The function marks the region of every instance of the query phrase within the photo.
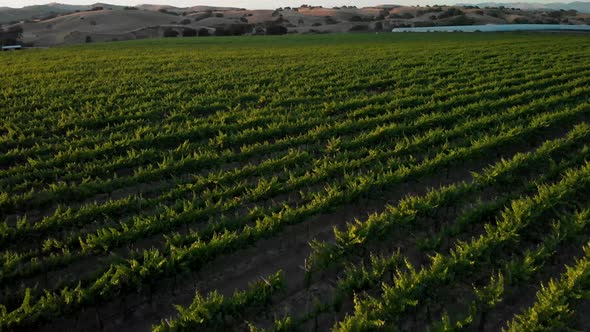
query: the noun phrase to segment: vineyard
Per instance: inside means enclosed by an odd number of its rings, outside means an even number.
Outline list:
[[[191,38],[111,43],[0,53],[0,331],[462,331],[546,331],[590,328],[590,65],[590,39],[584,34],[474,34],[370,34]]]

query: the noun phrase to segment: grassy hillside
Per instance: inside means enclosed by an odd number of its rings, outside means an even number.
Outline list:
[[[84,10],[74,13],[61,13],[19,23],[24,31],[22,41],[28,45],[39,46],[50,46],[91,42],[116,41],[176,36],[226,35],[336,33],[367,31],[386,32],[398,27],[418,27],[499,24],[546,24],[583,25],[590,23],[590,14],[579,13],[574,10],[568,11],[534,10],[528,11],[515,8],[438,6],[387,6],[358,8],[348,6],[329,8],[305,5],[297,8],[284,8],[261,10],[199,6],[185,8],[151,5],[124,8],[103,4],[94,4],[94,10]],[[2,15],[9,12],[0,10],[0,24]],[[55,4],[50,8],[58,8]]]
[[[158,39],[1,53],[0,135],[0,331],[109,331],[332,330],[336,331],[498,329],[527,330],[588,329],[588,296],[590,288],[590,148],[590,40],[585,35],[551,34],[365,34],[250,37]]]
[[[39,19],[46,19],[57,16],[70,14],[78,11],[88,11],[96,7],[104,6],[104,8],[108,8],[112,10],[122,10],[123,6],[118,6],[99,3],[92,5],[70,5],[54,3],[43,5],[26,6],[22,8],[14,8],[4,7],[0,8],[0,24],[8,24],[21,21],[27,21]]]

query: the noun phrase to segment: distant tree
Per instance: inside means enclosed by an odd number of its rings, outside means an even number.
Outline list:
[[[364,25],[355,25],[350,28],[349,31],[354,32],[367,31],[369,30],[368,26]]]
[[[435,22],[427,21],[424,21],[420,22],[414,22],[413,26],[416,27],[429,27],[436,26]]]
[[[440,19],[452,17],[462,15],[465,13],[459,9],[452,7],[450,8],[449,8],[445,11],[439,15],[439,17]]]
[[[231,34],[223,27],[217,27],[214,32],[214,35],[217,36],[228,36]]]
[[[327,25],[331,25],[339,23],[338,21],[333,18],[329,16],[327,16],[325,20],[325,22]]]
[[[91,36],[87,35],[85,38],[85,42],[87,43],[91,43],[92,41],[92,40]]]
[[[450,21],[447,23],[450,25],[454,25],[458,26],[467,25],[471,25],[475,23],[475,20],[472,19],[464,15],[460,15],[455,17]]]
[[[215,30],[214,34],[217,36],[237,36],[246,34],[251,32],[253,26],[249,24],[232,24],[230,25],[217,27]]]
[[[166,38],[177,37],[179,33],[175,30],[170,28],[166,28],[163,33],[163,36]]]
[[[23,29],[22,26],[18,25],[14,25],[3,29],[0,29],[0,44],[3,45],[13,45],[22,44],[21,38],[22,38]]]
[[[180,24],[185,25],[187,25],[191,23],[191,19],[184,19],[180,21]]]
[[[158,10],[158,12],[170,15],[179,16],[179,14],[175,12],[168,11],[167,9],[163,8],[162,8]]]
[[[100,11],[105,9],[101,6],[96,6],[98,7],[94,7],[90,10],[93,11]]]
[[[193,37],[197,36],[198,33],[197,30],[189,28],[187,28],[182,31],[182,36],[185,37]]]
[[[205,28],[202,28],[198,30],[198,36],[210,36],[209,30]]]
[[[266,25],[266,34],[269,35],[282,35],[287,33],[288,31],[288,29],[282,25],[274,24],[271,23]]]

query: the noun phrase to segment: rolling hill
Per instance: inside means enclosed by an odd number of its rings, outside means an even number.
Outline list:
[[[88,6],[75,6],[52,3],[44,6],[33,6],[20,9],[0,9],[0,21],[9,22],[22,18],[18,23],[5,24],[5,30],[17,26],[23,29],[22,41],[31,46],[48,46],[103,41],[115,41],[162,37],[220,35],[356,32],[369,31],[389,31],[397,27],[420,27],[486,24],[589,24],[590,15],[574,11],[534,10],[525,10],[510,6],[500,7],[494,2],[481,7],[469,6],[401,6],[389,5],[359,8],[347,6],[330,8],[303,5],[297,8],[281,8],[273,10],[249,10],[241,8],[198,6],[184,8],[162,5],[142,5],[135,7],[124,7],[101,3]],[[29,19],[23,19],[27,14]]]

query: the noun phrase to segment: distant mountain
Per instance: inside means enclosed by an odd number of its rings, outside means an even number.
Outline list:
[[[104,3],[97,3],[90,5],[70,5],[53,2],[43,5],[36,5],[20,8],[0,7],[0,24],[14,23],[28,20],[45,19],[65,14],[73,13],[77,11],[88,11],[97,7],[101,7],[106,10],[123,10],[130,7],[121,6]],[[143,4],[134,7],[140,10],[151,11],[158,11],[163,10],[180,14],[184,12],[219,11],[240,10],[240,8],[207,6],[197,6],[181,8],[168,5],[157,5]]]
[[[496,7],[503,6],[509,8],[519,8],[525,10],[576,10],[581,13],[590,13],[590,2],[579,2],[563,3],[556,2],[552,3],[539,3],[517,2],[507,3],[491,2],[487,2],[474,4],[462,3],[456,5],[458,6],[473,6],[475,5],[481,7]]]
[[[45,5],[31,6],[24,7],[23,9],[32,8],[38,8],[49,7],[53,9],[61,10],[71,12],[69,11],[81,10],[85,10],[93,7],[89,5],[72,5],[64,4],[53,2],[54,3],[49,3]]]
[[[175,10],[180,9],[180,8],[168,5],[164,5],[146,4],[136,5],[135,7],[142,10],[146,10],[157,11],[161,9],[171,10]]]

